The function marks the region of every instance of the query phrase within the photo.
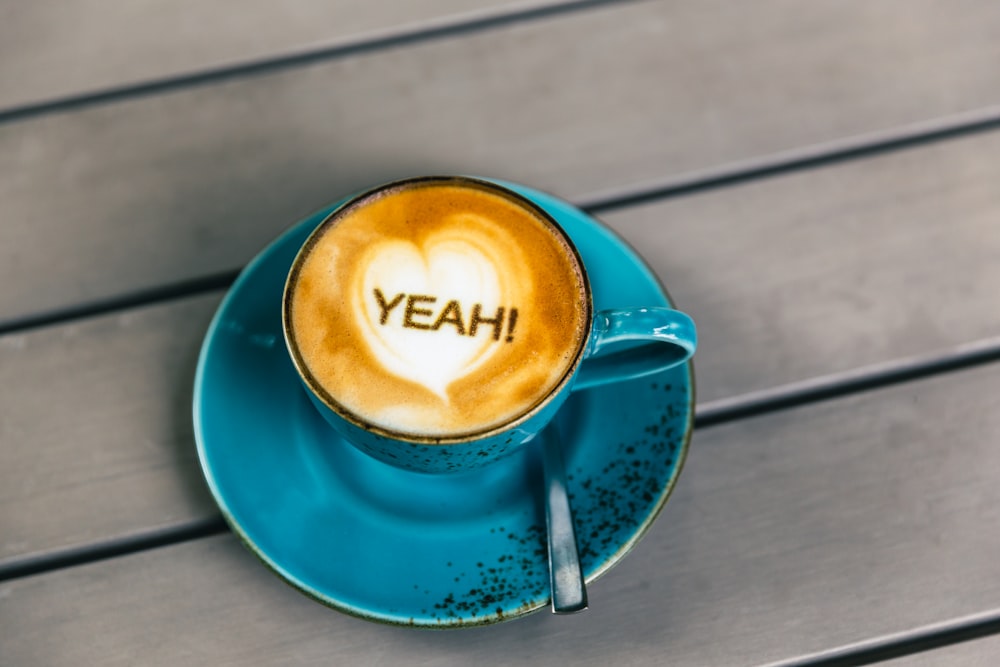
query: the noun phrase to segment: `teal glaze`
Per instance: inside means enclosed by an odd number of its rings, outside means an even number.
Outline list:
[[[441,440],[430,438],[411,438],[355,422],[351,416],[337,410],[319,395],[300,374],[302,384],[315,408],[342,437],[365,453],[383,462],[408,470],[429,473],[465,471],[490,464],[509,455],[529,442],[549,423],[566,401],[572,391],[648,375],[687,361],[694,353],[697,343],[696,328],[689,316],[672,308],[638,303],[629,307],[592,312],[589,332],[578,353],[570,373],[550,394],[528,412],[502,427],[484,433]],[[509,184],[465,177],[443,177],[508,188],[532,201],[532,195]],[[582,257],[584,278],[592,292],[587,259]],[[368,192],[339,201],[334,210],[349,201],[365,196]],[[561,227],[560,220],[553,216],[554,221]]]
[[[456,443],[440,444],[399,440],[367,430],[354,424],[332,410],[302,382],[303,388],[314,407],[342,437],[363,452],[385,463],[408,470],[426,473],[450,473],[478,468],[504,458],[534,438],[552,419],[568,398],[569,391],[558,392],[529,418],[498,433]]]
[[[604,310],[596,313],[582,366],[572,384],[573,391],[650,375],[687,361],[694,354],[697,344],[697,334],[693,320],[683,312],[666,307],[640,307],[625,309]]]
[[[427,475],[387,465],[352,447],[326,425],[303,391],[282,341],[280,302],[287,269],[309,232],[334,208],[329,206],[289,230],[246,267],[222,303],[204,340],[195,381],[194,424],[199,456],[208,485],[229,524],[246,546],[277,574],[310,597],[346,613],[381,622],[422,627],[454,627],[492,623],[517,617],[549,604],[540,459],[534,445],[523,447],[491,466],[447,475]],[[572,393],[556,415],[566,443],[566,467],[584,573],[589,582],[614,565],[639,541],[669,496],[686,456],[693,418],[694,390],[691,362],[648,376]],[[672,305],[653,273],[623,241],[577,209],[549,195],[509,184],[547,209],[573,239],[589,271],[595,307],[602,310]]]

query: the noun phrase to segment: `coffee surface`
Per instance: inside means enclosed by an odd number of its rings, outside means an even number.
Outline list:
[[[286,332],[301,370],[330,405],[359,421],[405,437],[460,437],[494,429],[530,411],[561,383],[576,361],[587,332],[589,296],[575,253],[551,222],[514,198],[477,182],[427,179],[400,183],[364,197],[335,213],[309,240],[290,276],[286,298]]]

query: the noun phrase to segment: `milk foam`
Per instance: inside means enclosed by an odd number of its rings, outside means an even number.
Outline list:
[[[456,226],[428,237],[422,245],[391,239],[373,245],[363,263],[368,265],[353,295],[352,308],[375,358],[388,372],[426,387],[445,401],[449,400],[446,390],[453,381],[473,371],[496,352],[500,344],[490,334],[469,336],[468,316],[474,304],[481,304],[481,311],[494,314],[502,307],[501,296],[513,294],[512,284],[501,285],[500,269],[485,250],[489,245],[475,239],[475,227],[463,231],[461,222],[455,221]],[[454,306],[444,313],[444,307],[453,302]]]
[[[578,359],[589,320],[589,295],[574,253],[550,222],[503,194],[463,184],[431,182],[383,192],[335,214],[310,241],[289,280],[288,334],[308,379],[331,406],[354,419],[403,437],[458,437],[495,428],[527,412],[557,386]]]

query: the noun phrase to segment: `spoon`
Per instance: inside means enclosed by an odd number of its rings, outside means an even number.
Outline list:
[[[586,587],[580,563],[571,510],[567,493],[562,448],[562,440],[557,427],[553,423],[545,429],[542,438],[543,461],[545,484],[545,498],[552,605],[553,614],[567,614],[587,610],[587,598]]]

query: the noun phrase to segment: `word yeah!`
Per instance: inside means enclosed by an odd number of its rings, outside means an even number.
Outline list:
[[[421,306],[437,303],[437,298],[433,296],[400,293],[388,300],[379,288],[375,288],[373,292],[380,311],[379,325],[387,325],[391,312],[406,301],[402,311],[402,326],[407,328],[436,331],[447,325],[453,326],[458,335],[475,337],[483,324],[492,328],[492,338],[498,342],[503,334],[506,314],[506,334],[505,341],[509,343],[513,341],[518,315],[517,308],[498,307],[492,317],[484,317],[482,304],[473,304],[467,325],[463,317],[461,305],[455,300],[449,300],[435,318],[435,311]]]

